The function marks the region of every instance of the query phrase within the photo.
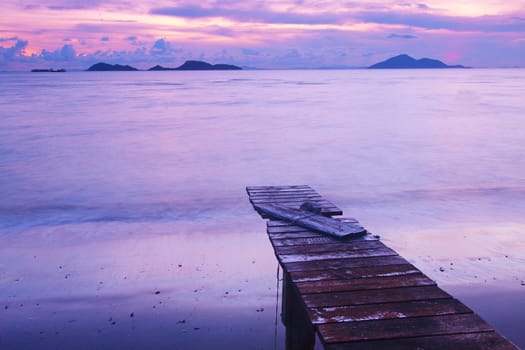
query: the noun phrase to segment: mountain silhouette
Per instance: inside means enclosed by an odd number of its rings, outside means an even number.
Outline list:
[[[417,59],[405,54],[403,54],[388,59],[384,61],[380,62],[368,67],[370,69],[398,69],[431,68],[467,68],[461,65],[457,65],[451,66],[446,64],[439,60],[427,58]]]
[[[209,63],[202,61],[189,60],[180,66],[176,68],[170,68],[157,65],[147,70],[150,71],[157,71],[178,70],[241,70],[242,68],[233,65],[223,64],[217,64],[213,65]]]
[[[123,65],[115,64],[113,65],[101,62],[98,63],[91,66],[86,70],[91,71],[138,71],[138,69],[128,65]]]

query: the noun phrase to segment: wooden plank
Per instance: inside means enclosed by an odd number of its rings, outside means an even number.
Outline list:
[[[316,191],[310,188],[283,188],[281,189],[251,189],[247,190],[247,191],[249,195],[266,194],[276,194],[307,193],[318,194]]]
[[[284,199],[301,200],[299,199],[308,200],[325,200],[323,199],[325,198],[318,194],[314,193],[301,194],[299,193],[277,194],[274,195],[265,193],[266,194],[262,194],[250,195],[250,200],[260,200],[275,199],[280,200]]]
[[[321,214],[325,216],[330,216],[328,217],[334,216],[343,215],[343,211],[340,209],[336,207],[324,207],[322,208],[321,209]],[[263,213],[259,213],[262,218],[267,219],[272,219],[271,217]]]
[[[304,295],[303,298],[306,306],[310,308],[323,307],[329,307],[346,306],[370,304],[377,304],[395,302],[440,299],[447,298],[451,298],[451,296],[438,287],[434,285],[432,286],[403,287],[401,288],[390,288],[371,290],[333,293],[311,294]]]
[[[330,217],[341,215],[342,215],[342,210],[339,209],[334,207],[322,207],[320,211],[321,216]],[[261,212],[257,213],[264,219],[268,219],[269,220],[273,218],[273,217],[267,214]],[[301,206],[291,206],[290,208],[297,210],[299,210]]]
[[[280,201],[274,200],[265,200],[261,201],[254,201],[251,203],[255,206],[268,205],[281,205],[290,209],[299,210],[301,206],[305,201],[300,200],[298,201],[294,201],[284,200]],[[314,202],[320,206],[321,206],[320,210],[322,214],[327,211],[336,211],[334,210],[342,211],[330,202],[324,201],[309,201]],[[273,215],[265,212],[259,212],[260,214],[264,214],[270,217]]]
[[[273,220],[273,219],[267,221],[267,226],[270,227],[289,226],[295,226],[295,225],[285,221],[279,220]],[[358,220],[354,218],[350,217],[344,217],[340,218],[334,218],[335,220],[339,220],[345,222],[354,223],[358,223]]]
[[[322,270],[312,270],[306,271],[288,272],[294,282],[322,281],[329,280],[356,279],[357,278],[383,277],[422,273],[422,272],[410,264],[402,264],[398,265],[372,266],[349,268]]]
[[[435,285],[436,283],[422,273],[417,273],[413,274],[409,274],[393,276],[364,278],[352,280],[350,284],[348,280],[328,280],[301,282],[295,283],[299,291],[303,294],[326,293],[341,292],[361,290],[386,289],[400,287],[405,287],[424,286]]]
[[[267,232],[269,233],[290,232],[307,231],[312,232],[315,232],[310,229],[306,228],[290,223],[286,223],[288,224],[271,225],[267,225]],[[354,223],[358,223],[357,221],[349,220],[343,220],[343,222]],[[338,219],[332,218],[335,220],[340,221],[340,219]],[[274,220],[272,220],[268,222],[272,222]]]
[[[288,225],[286,226],[279,226],[267,227],[267,232],[271,234],[272,233],[278,233],[299,232],[315,232],[310,229],[295,225]]]
[[[379,266],[383,266],[403,264],[408,264],[408,261],[402,257],[396,254],[384,256],[377,256],[333,260],[307,261],[297,262],[291,262],[286,264],[285,269],[289,272],[299,271],[322,270],[345,269],[351,269],[360,267]]]
[[[303,237],[280,238],[271,236],[271,242],[274,247],[298,246],[305,245],[332,244],[340,244],[342,240],[337,240],[329,236],[323,235],[312,237],[309,235]],[[378,241],[378,238],[369,234],[357,239],[364,241]]]
[[[285,189],[263,190],[249,190],[248,193],[249,195],[266,194],[276,195],[281,194],[290,194],[294,193],[301,194],[318,194],[318,193],[311,189],[303,188],[305,189]]]
[[[247,191],[260,190],[273,190],[292,189],[297,189],[301,188],[301,189],[305,188],[314,190],[308,185],[268,185],[264,186],[246,186]]]
[[[286,263],[308,261],[338,259],[359,258],[377,256],[381,256],[398,255],[394,251],[389,248],[384,247],[386,248],[365,250],[349,251],[331,252],[306,254],[290,255],[278,255],[278,259],[279,259],[281,263]]]
[[[315,324],[320,324],[344,322],[355,322],[373,320],[404,318],[413,317],[434,316],[456,314],[473,313],[470,309],[457,300],[450,298],[446,299],[440,299],[381,304],[373,304],[353,306],[348,306],[308,309],[312,323]]]
[[[276,233],[270,233],[268,234],[271,240],[287,239],[300,238],[306,238],[325,237],[329,237],[329,236],[319,233],[315,233],[312,231],[305,230],[303,231],[294,232]]]
[[[379,349],[400,350],[414,349],[429,350],[459,349],[464,350],[520,350],[506,339],[494,331],[485,332],[461,334],[446,335],[419,337],[402,338],[386,340],[367,341],[347,343],[339,343],[329,344],[325,350],[375,350]]]
[[[336,244],[340,242],[333,239],[334,238],[324,235],[316,237],[309,237],[311,236],[296,238],[280,239],[276,238],[271,240],[272,245],[275,247],[300,246],[305,245],[330,244]]]
[[[307,198],[299,199],[294,199],[284,198],[282,199],[254,199],[250,200],[252,204],[257,204],[255,205],[263,204],[267,204],[271,205],[276,204],[288,207],[295,208],[299,208],[303,203],[307,201],[309,202],[313,202],[319,205],[324,208],[337,208],[333,203],[323,199],[319,200],[308,200]]]
[[[288,186],[282,186],[280,187],[248,187],[246,190],[249,195],[253,194],[268,193],[275,193],[296,192],[313,192],[317,193],[314,189],[308,186],[296,186],[292,187]]]
[[[342,251],[351,251],[367,249],[378,249],[387,248],[384,244],[377,240],[357,240],[347,243],[334,243],[329,245],[325,244],[309,245],[283,246],[275,246],[274,248],[276,253],[282,255],[289,255],[321,253],[328,252],[328,253]]]
[[[304,202],[302,201],[296,201],[292,202],[288,201],[284,201],[280,202],[276,201],[267,201],[269,202],[255,203],[251,203],[255,206],[271,204],[281,205],[291,209],[298,210]],[[321,206],[321,213],[336,211],[342,212],[341,209],[329,202],[318,202]],[[259,214],[268,216],[268,218],[276,218],[271,214],[267,214],[269,213],[259,211]]]
[[[367,232],[366,230],[358,224],[346,223],[304,210],[296,210],[275,204],[262,205],[254,205],[254,206],[259,212],[264,213],[273,217],[292,222],[297,225],[325,233],[338,238],[342,238],[353,235],[361,235]]]
[[[321,197],[303,196],[292,196],[294,197],[287,196],[275,197],[250,197],[250,201],[252,204],[265,203],[282,203],[280,202],[287,203],[285,202],[294,203],[314,202],[319,203],[325,203],[325,206],[329,206],[336,207],[335,204]]]
[[[248,198],[252,203],[255,201],[269,201],[273,200],[282,201],[292,201],[290,202],[299,201],[322,201],[331,202],[319,195],[315,193],[289,193],[285,194],[263,194],[253,195]]]
[[[287,206],[299,208],[301,204],[309,200],[319,201],[323,207],[321,211],[322,215],[342,215],[342,210],[330,202],[325,199],[310,187],[306,185],[301,185],[297,186],[251,186],[246,188],[251,202],[254,203],[283,203]],[[260,215],[264,218],[268,218],[268,215],[263,213]],[[286,197],[290,200],[285,200]]]
[[[424,336],[454,334],[477,332],[492,331],[493,329],[478,316],[474,314],[455,314],[449,315],[424,317],[393,319],[364,321],[360,322],[334,323],[322,324],[318,325],[318,329],[324,343],[345,342],[356,342],[354,341],[389,339]]]

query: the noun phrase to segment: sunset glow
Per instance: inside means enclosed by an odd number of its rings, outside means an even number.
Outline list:
[[[406,53],[416,57],[430,57],[445,60],[450,64],[462,64],[479,67],[504,66],[525,66],[525,45],[522,38],[525,28],[525,7],[522,1],[508,1],[503,3],[489,0],[477,1],[430,1],[419,3],[367,0],[343,5],[339,2],[326,0],[320,2],[300,1],[229,2],[213,1],[146,1],[136,5],[123,0],[85,1],[48,0],[35,4],[25,1],[6,0],[0,5],[4,18],[0,27],[0,70],[25,70],[29,68],[50,66],[80,69],[98,61],[119,62],[146,68],[154,64],[175,66],[190,58],[264,68],[361,67],[400,53]],[[494,52],[498,52],[498,60],[492,58]],[[293,51],[294,59],[288,58]]]

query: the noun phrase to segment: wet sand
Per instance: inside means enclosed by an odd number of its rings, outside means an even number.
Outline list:
[[[451,223],[449,227],[422,230],[414,228],[407,230],[392,228],[382,235],[383,242],[401,254],[422,271],[437,282],[439,286],[456,298],[462,301],[508,339],[521,348],[525,348],[525,334],[521,331],[525,314],[525,241],[522,224],[514,223],[494,222],[477,226],[475,223],[465,224]]]
[[[123,223],[74,225],[51,228],[36,228],[8,237],[0,248],[0,282],[3,287],[0,293],[0,344],[3,349],[146,349],[200,349],[220,346],[236,349],[284,348],[284,330],[279,317],[277,263],[265,233],[264,221],[247,210],[240,220],[232,225],[187,222],[174,224],[132,224],[127,232]],[[481,228],[457,227],[454,237],[443,229],[411,231],[391,229],[382,236],[383,241],[408,259],[450,293],[464,302],[516,344],[523,347],[525,340],[520,328],[525,313],[524,242],[519,230],[510,227],[490,228],[490,234],[480,234]],[[119,236],[111,238],[110,232],[120,232]],[[373,227],[385,233],[386,227]]]
[[[284,343],[282,326],[275,324],[277,264],[267,244],[265,235],[255,231],[227,233],[219,227],[187,223],[175,225],[166,231],[166,225],[133,225],[128,237],[113,239],[104,238],[99,224],[98,239],[89,238],[82,233],[97,230],[97,225],[90,225],[33,230],[8,239],[0,248],[1,283],[0,302],[0,347],[4,349],[148,349],[199,349],[220,347],[265,349],[272,348],[275,341]],[[105,227],[103,231],[123,231],[123,227]]]

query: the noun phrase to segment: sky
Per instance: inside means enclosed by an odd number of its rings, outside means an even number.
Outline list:
[[[474,67],[525,67],[525,0],[428,0],[421,2],[380,0],[352,1],[320,0],[269,0],[265,1],[225,0],[183,0],[179,1],[157,0],[130,1],[126,0],[3,0],[0,4],[0,70],[26,70],[36,68],[49,68],[84,69],[97,62],[128,64],[143,69],[159,64],[168,67],[175,67],[190,59],[218,63],[235,64],[244,67],[276,69],[310,68],[364,67],[399,54],[408,54],[416,58],[428,57],[442,60],[448,64],[461,64]]]

